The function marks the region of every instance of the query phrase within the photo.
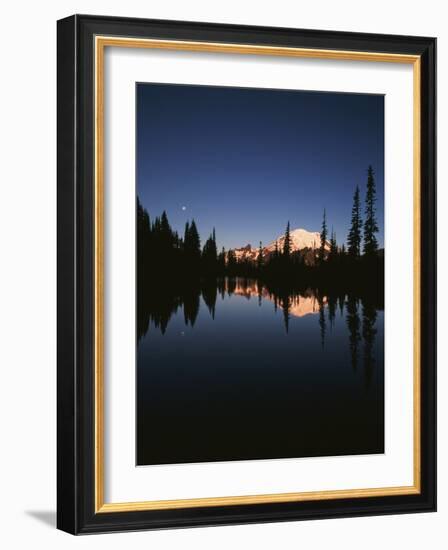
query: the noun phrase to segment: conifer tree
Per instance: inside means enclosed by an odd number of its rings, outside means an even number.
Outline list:
[[[199,234],[194,220],[192,220],[191,225],[187,223],[185,232],[184,247],[184,252],[186,264],[185,266],[187,270],[192,271],[197,271],[201,257],[201,251]]]
[[[185,225],[184,236],[184,245],[187,240],[188,240],[189,236],[190,226],[188,220]]]
[[[261,271],[263,267],[264,263],[264,257],[262,243],[260,240],[258,253],[257,260],[257,267],[258,271]]]
[[[338,251],[337,243],[336,238],[336,234],[332,228],[331,232],[330,243],[330,256],[331,260],[333,260],[337,257]]]
[[[160,231],[160,218],[158,217],[156,217],[151,225],[151,232],[154,238],[155,243],[156,242]]]
[[[367,188],[366,192],[365,207],[364,238],[364,245],[363,250],[365,255],[369,257],[376,255],[378,248],[378,243],[375,234],[379,231],[376,219],[376,187],[373,170],[371,166],[369,166],[368,171]]]
[[[291,248],[290,224],[290,222],[288,221],[285,233],[283,250],[283,254],[284,258],[288,260],[290,258]]]
[[[178,232],[176,231],[174,232],[173,233],[173,241],[174,249],[176,252],[176,258],[180,257],[179,256],[179,252],[181,251],[182,247],[182,240],[179,236]]]
[[[361,240],[362,222],[360,208],[360,195],[359,188],[357,185],[353,198],[353,202],[351,220],[351,225],[347,240],[348,247],[348,251],[349,255],[353,258],[357,258],[360,256],[361,246]]]
[[[166,211],[163,211],[160,221],[160,243],[163,248],[163,252],[168,255],[170,251],[173,247],[174,241],[174,236],[167,217]]]
[[[147,240],[149,239],[151,231],[151,227],[150,218],[148,213],[146,209],[144,209],[140,202],[137,196],[137,234],[140,239],[143,246],[147,244]]]
[[[320,239],[320,246],[319,257],[320,261],[323,261],[325,257],[325,248],[327,240],[328,231],[327,229],[326,214],[326,210],[324,209],[323,213],[322,230],[321,228]]]
[[[138,271],[143,278],[144,271],[146,276],[149,269],[149,264],[148,260],[152,252],[151,247],[151,224],[148,212],[142,206],[138,197],[137,198],[137,251]]]
[[[164,210],[161,217],[161,229],[162,233],[169,234],[171,233],[171,229],[169,224],[167,215],[165,210]]]
[[[202,254],[202,261],[204,270],[206,274],[211,275],[216,274],[217,264],[217,257],[216,238],[215,231],[213,228],[213,232],[205,243]]]
[[[229,274],[233,274],[236,268],[237,264],[235,253],[233,249],[230,249],[227,254],[227,270]]]
[[[190,243],[192,252],[195,257],[198,258],[200,257],[200,252],[201,248],[200,239],[196,224],[194,219],[193,218],[190,228]]]
[[[151,242],[150,251],[146,253],[146,258],[150,260],[151,270],[155,276],[164,276],[172,273],[175,266],[177,252],[175,249],[175,236],[170,226],[165,210],[160,218],[156,218],[151,229]]]
[[[216,261],[218,256],[216,240],[216,233],[215,228],[213,228],[212,235],[212,248],[214,260]]]
[[[222,247],[222,249],[218,256],[218,261],[217,259],[218,266],[218,270],[220,274],[223,274],[225,270],[226,262],[226,252],[224,247]]]

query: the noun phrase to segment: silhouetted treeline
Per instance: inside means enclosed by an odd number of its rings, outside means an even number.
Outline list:
[[[384,294],[384,252],[379,250],[376,235],[378,228],[375,205],[376,191],[373,169],[369,166],[365,200],[364,221],[361,212],[361,199],[358,186],[354,191],[349,234],[347,238],[347,249],[337,244],[336,234],[332,227],[328,241],[327,210],[323,212],[319,246],[311,249],[293,250],[289,221],[286,226],[282,246],[276,242],[274,251],[267,251],[260,242],[256,255],[252,255],[251,259],[237,258],[235,251],[222,249],[218,252],[215,228],[203,244],[194,220],[188,221],[181,235],[172,229],[165,211],[153,220],[137,198],[137,287],[138,291],[137,310],[139,339],[146,331],[150,319],[164,331],[172,314],[182,306],[186,323],[193,325],[198,314],[201,294],[209,310],[214,315],[217,292],[222,292],[225,279],[226,292],[233,293],[236,277],[240,280],[255,279],[260,289],[264,289],[274,298],[274,305],[282,308],[286,330],[288,330],[290,300],[311,288],[317,297],[329,296],[329,325],[334,321],[336,305],[332,297],[349,295],[363,298],[366,302],[381,308]],[[353,365],[358,349],[358,320],[350,319],[355,307],[350,301],[347,306],[349,328],[354,330],[351,346]],[[321,319],[322,344],[325,339],[325,319]],[[363,330],[367,335],[368,329],[363,326]]]
[[[347,238],[347,247],[338,245],[335,231],[332,227],[328,241],[328,226],[326,209],[324,209],[321,229],[319,246],[293,251],[290,233],[290,222],[287,223],[281,248],[276,241],[274,250],[266,256],[261,242],[258,251],[256,261],[245,259],[237,260],[234,251],[228,251],[225,274],[231,276],[254,277],[278,286],[288,289],[300,286],[323,287],[327,289],[344,289],[352,292],[365,291],[380,294],[384,291],[384,250],[379,250],[376,235],[378,228],[376,217],[376,189],[373,169],[370,165],[367,172],[367,181],[365,201],[365,218],[363,222],[361,211],[361,201],[359,187],[355,188],[349,232]]]
[[[195,220],[187,221],[183,235],[179,234],[171,228],[166,212],[152,220],[137,198],[137,266],[138,288],[151,284],[181,286],[180,277],[190,285],[200,286],[200,280],[221,277],[242,277],[259,279],[271,287],[288,292],[292,289],[308,287],[343,290],[357,292],[366,290],[370,293],[382,294],[384,284],[384,252],[379,250],[376,235],[378,228],[376,217],[376,190],[373,169],[369,167],[367,175],[367,184],[365,202],[365,220],[362,219],[360,194],[358,186],[354,191],[350,228],[347,238],[347,248],[338,245],[336,235],[332,227],[328,241],[327,213],[324,209],[319,247],[294,251],[288,221],[281,248],[277,242],[274,250],[267,254],[261,243],[254,258],[237,258],[234,250],[217,249],[215,228],[202,246]]]

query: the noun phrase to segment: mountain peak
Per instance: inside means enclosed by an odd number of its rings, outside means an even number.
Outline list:
[[[319,248],[320,244],[320,232],[311,232],[306,230],[302,228],[298,228],[290,231],[291,242],[292,246],[292,251],[296,251],[301,250],[305,248]],[[284,244],[285,236],[283,234],[274,241],[267,246],[266,250],[270,252],[274,250],[277,241],[279,248]]]
[[[318,249],[320,246],[320,233],[316,231],[314,233],[303,228],[298,228],[290,230],[291,246],[291,252],[300,251],[306,249]],[[258,256],[258,247],[254,248],[249,244],[244,247],[234,249],[235,255],[238,260],[249,260],[254,261]],[[285,237],[283,233],[275,240],[263,248],[263,253],[266,257],[273,253],[277,244],[279,250],[283,250]],[[330,247],[327,241],[325,248],[329,250]]]

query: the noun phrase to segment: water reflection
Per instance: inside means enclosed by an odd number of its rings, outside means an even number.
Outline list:
[[[308,288],[298,291],[281,291],[274,289],[270,289],[259,281],[240,278],[226,278],[209,281],[196,282],[187,281],[179,287],[171,288],[168,284],[151,292],[148,288],[139,292],[137,335],[139,340],[145,335],[151,324],[165,333],[171,317],[176,314],[179,308],[183,306],[185,324],[194,326],[199,310],[201,296],[213,320],[215,316],[218,294],[223,301],[226,296],[238,296],[248,299],[257,298],[259,307],[264,300],[271,301],[275,312],[279,306],[282,310],[285,328],[287,333],[291,316],[300,318],[308,315],[319,314],[324,326],[323,309],[328,306],[330,326],[334,321],[337,297],[324,295],[315,289]],[[342,297],[340,304],[342,314],[344,301]],[[324,338],[325,330],[323,325],[322,330]]]
[[[352,367],[355,371],[357,369],[359,348],[361,339],[360,326],[360,319],[358,311],[358,301],[356,297],[350,296],[347,301],[347,313],[346,317],[349,334],[349,341],[351,360]]]
[[[366,387],[369,387],[372,379],[375,362],[374,352],[374,348],[377,331],[376,326],[377,313],[373,305],[367,302],[363,302],[362,307],[362,332],[364,343],[364,361],[365,379]]]
[[[137,324],[137,337],[140,342],[152,327],[164,334],[172,317],[182,308],[185,326],[194,326],[200,310],[201,298],[210,315],[211,320],[215,320],[218,296],[222,302],[231,297],[237,297],[249,300],[256,300],[260,308],[264,302],[272,304],[273,311],[281,310],[285,332],[289,334],[291,318],[302,318],[308,316],[316,316],[318,320],[321,350],[324,350],[328,330],[332,331],[335,325],[337,308],[341,318],[345,318],[345,322],[347,327],[351,366],[355,372],[362,360],[366,376],[366,387],[370,383],[375,363],[374,352],[376,329],[377,309],[382,309],[382,305],[373,296],[339,295],[321,290],[309,288],[297,290],[272,289],[258,280],[234,277],[226,278],[214,280],[186,280],[184,285],[178,286],[162,285],[154,291],[140,291],[139,298]]]
[[[154,290],[155,286],[139,290],[138,312],[137,387],[137,464],[154,464],[246,459],[379,453],[384,451],[383,306],[374,296],[339,294],[326,289],[308,288],[289,290],[274,288],[255,280],[238,278],[224,278],[211,281],[191,280],[171,285],[166,281]]]

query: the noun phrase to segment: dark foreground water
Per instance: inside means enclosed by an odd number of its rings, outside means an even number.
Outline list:
[[[137,360],[137,465],[254,459],[384,453],[384,328],[383,313],[370,299],[345,295],[335,296],[308,290],[292,295],[275,296],[254,281],[232,280],[220,283],[220,288],[198,290],[190,300],[179,300],[160,316],[160,296],[156,306],[148,306],[146,322],[140,327]]]

